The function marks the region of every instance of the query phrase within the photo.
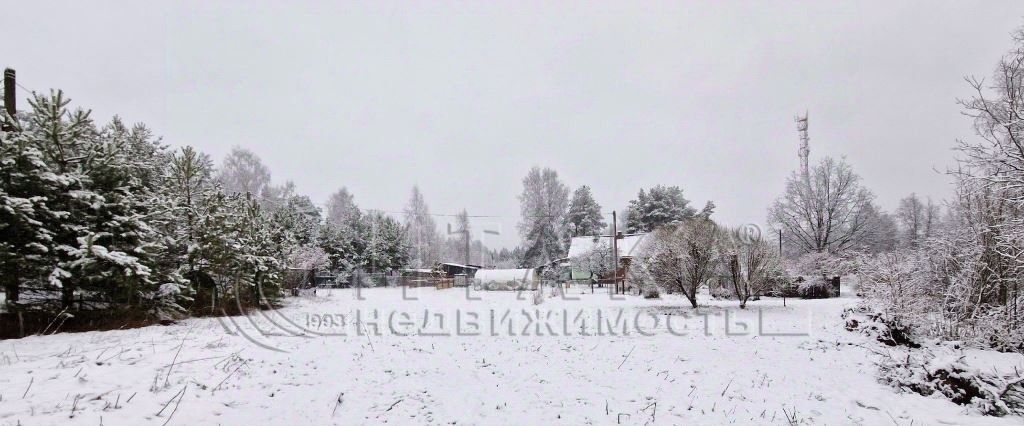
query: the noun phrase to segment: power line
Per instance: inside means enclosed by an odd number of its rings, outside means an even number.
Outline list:
[[[35,93],[35,91],[28,89],[19,83],[17,82],[15,82],[16,86],[30,93]]]

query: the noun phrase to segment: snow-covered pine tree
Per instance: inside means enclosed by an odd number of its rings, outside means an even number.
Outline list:
[[[238,252],[233,257],[229,274],[230,282],[236,284],[233,288],[235,297],[244,304],[248,302],[261,306],[267,306],[274,303],[281,296],[280,287],[284,265],[282,257],[290,243],[288,239],[280,238],[283,233],[264,213],[258,199],[250,194],[235,197],[237,217],[233,224],[234,236],[233,244]]]
[[[176,316],[183,311],[178,301],[186,300],[188,287],[174,259],[171,245],[174,241],[162,232],[166,224],[175,220],[175,208],[166,195],[167,185],[167,166],[172,155],[144,124],[137,124],[128,129],[117,116],[100,131],[99,138],[116,159],[105,160],[107,166],[117,165],[116,171],[97,167],[91,173],[108,179],[113,175],[120,179],[104,183],[107,187],[97,187],[108,201],[108,205],[120,205],[120,209],[111,207],[109,213],[114,214],[113,220],[106,224],[114,238],[107,246],[134,255],[149,271],[148,279],[140,279],[129,284],[130,289],[126,291],[129,301],[136,297],[142,305],[161,318]],[[93,177],[94,184],[102,181]]]
[[[593,197],[589,186],[584,185],[574,190],[566,216],[567,225],[566,229],[568,237],[587,236],[598,235],[607,227],[601,212],[601,207]]]
[[[365,253],[365,265],[371,272],[382,272],[405,267],[408,261],[408,249],[406,242],[405,227],[395,219],[378,211],[372,211],[365,216],[368,233],[368,240]]]
[[[90,302],[95,306],[132,307],[152,307],[159,297],[173,297],[181,278],[157,261],[164,249],[163,241],[148,222],[161,212],[153,205],[160,161],[154,158],[162,149],[143,132],[128,131],[118,120],[99,131],[84,110],[68,110],[69,101],[59,91],[30,98],[31,112],[26,115],[19,137],[24,138],[25,148],[34,148],[51,171],[44,177],[55,185],[40,196],[45,197],[46,208],[60,219],[47,227],[52,236],[52,247],[47,260],[49,272],[44,282],[61,292],[59,306],[68,309]]]
[[[366,224],[359,208],[354,201],[350,192],[344,187],[331,195],[328,200],[325,224],[322,230],[320,244],[331,260],[332,267],[336,272],[345,273],[349,272],[364,265],[364,255],[367,244]]]
[[[319,208],[314,205],[307,195],[292,195],[285,199],[282,205],[271,210],[270,216],[272,221],[282,229],[280,231],[289,233],[293,239],[293,244],[297,247],[310,247],[315,245],[321,222],[321,214]]]
[[[319,236],[317,243],[327,256],[328,260],[327,268],[331,271],[338,273],[344,273],[350,271],[358,265],[358,261],[353,244],[353,239],[351,235],[345,233],[342,227],[331,222],[326,222],[320,229]]]
[[[165,231],[174,241],[174,255],[179,265],[183,265],[186,271],[194,271],[200,268],[206,263],[200,258],[202,252],[197,245],[202,232],[200,226],[205,221],[203,216],[208,213],[207,205],[216,190],[213,184],[213,165],[208,156],[197,151],[189,145],[172,155],[169,164],[166,192],[175,211],[173,216],[176,220],[169,222]]]
[[[695,209],[689,205],[690,201],[684,197],[682,189],[677,186],[669,186],[657,185],[646,191],[640,190],[636,199],[630,201],[627,211],[626,232],[630,233],[649,232],[662,226],[676,224],[695,217],[697,213]],[[711,207],[713,211],[713,203]]]
[[[525,250],[525,263],[535,266],[566,256],[563,241],[565,233],[565,217],[569,202],[568,189],[558,178],[556,171],[546,168],[533,167],[523,180],[523,191],[520,197],[522,219],[518,226]]]
[[[0,140],[0,283],[6,294],[6,303],[13,307],[17,305],[22,286],[26,283],[31,284],[50,272],[55,262],[53,248],[54,228],[58,226],[60,216],[50,210],[47,200],[61,190],[59,183],[53,179],[54,174],[38,149],[31,144],[27,134],[13,131]],[[4,117],[12,122],[14,118]]]

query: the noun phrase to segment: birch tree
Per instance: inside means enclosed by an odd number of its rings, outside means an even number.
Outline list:
[[[410,266],[414,268],[421,268],[430,266],[440,260],[440,238],[434,218],[430,214],[429,208],[418,186],[414,186],[409,200],[404,210],[405,222],[407,229],[407,243],[410,249]]]
[[[224,189],[228,194],[235,193],[243,194],[248,193],[252,194],[259,200],[270,195],[271,191],[271,171],[254,152],[235,146],[225,158],[219,170],[218,179]]]
[[[568,189],[559,179],[557,173],[553,169],[533,167],[523,180],[523,191],[520,196],[521,220],[518,226],[523,242],[526,262],[534,266],[546,263],[565,256],[565,247],[563,247],[563,237],[565,233],[565,218],[569,202]]]

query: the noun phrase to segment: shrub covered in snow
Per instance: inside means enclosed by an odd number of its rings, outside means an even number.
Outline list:
[[[634,277],[643,280],[642,289],[652,285],[669,293],[683,293],[693,308],[697,307],[697,291],[716,276],[721,261],[720,228],[712,220],[705,218],[694,218],[675,225],[668,225],[657,229],[648,236],[645,244],[631,266],[635,273]]]
[[[863,306],[844,310],[843,317],[846,322],[844,327],[849,331],[859,332],[889,346],[904,346],[914,348],[921,347],[913,338],[910,327],[903,323],[898,323],[887,317],[882,313],[870,310]]]
[[[802,298],[808,299],[827,298],[831,296],[832,290],[832,286],[830,282],[823,277],[815,277],[801,282],[798,286],[798,295]]]
[[[984,414],[1001,416],[1014,414],[1019,415],[1024,414],[1024,377],[1017,373],[1004,374],[982,371],[967,364],[963,356],[951,353],[936,354],[930,350],[923,349],[909,352],[904,356],[884,358],[880,365],[880,376],[882,381],[897,388],[927,396],[938,394],[958,404],[972,407]]]

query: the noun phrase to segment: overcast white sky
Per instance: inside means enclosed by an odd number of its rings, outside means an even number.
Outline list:
[[[349,187],[361,207],[398,211],[405,204],[412,184],[420,185],[434,213],[453,213],[464,207],[472,214],[507,216],[477,221],[477,227],[501,228],[500,244],[514,245],[522,178],[532,165],[553,167],[571,188],[588,183],[605,210],[621,210],[638,189],[656,184],[679,185],[698,208],[709,198],[719,205],[716,217],[727,224],[764,223],[766,207],[781,190],[785,176],[798,165],[794,115],[809,110],[812,162],[826,155],[846,157],[888,211],[909,192],[941,198],[951,193],[947,178],[934,171],[951,163],[955,138],[971,137],[970,124],[960,113],[954,98],[970,95],[963,75],[988,76],[1000,56],[1011,46],[1010,32],[1024,23],[1024,1],[714,2],[603,3],[523,2],[412,3],[268,2],[12,2],[0,26],[0,66],[16,67],[20,84],[32,90],[59,88],[104,121],[114,114],[146,123],[173,146],[193,145],[219,161],[234,144],[253,150],[271,167],[276,182],[291,181],[320,204],[341,185]]]

